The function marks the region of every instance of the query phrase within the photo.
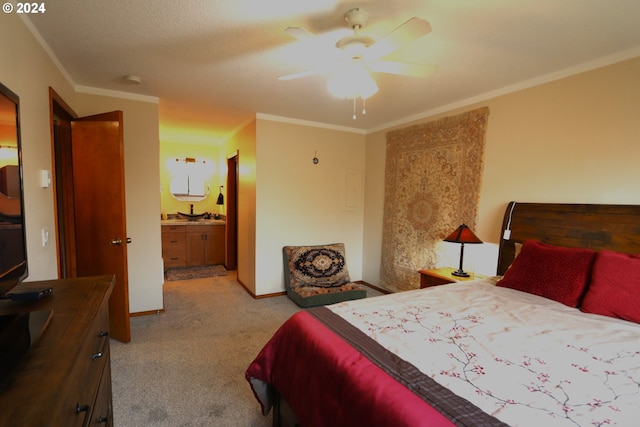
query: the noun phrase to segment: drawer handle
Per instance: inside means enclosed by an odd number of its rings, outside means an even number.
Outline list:
[[[88,405],[83,405],[77,404],[76,409],[76,414],[79,414],[83,412],[88,412],[90,408],[90,406]]]
[[[107,423],[109,419],[107,416],[100,416],[97,421],[99,423],[97,424]]]
[[[105,347],[105,343],[107,342],[106,338],[108,337],[109,333],[108,331],[101,331],[97,334],[99,338],[103,338],[105,339],[102,344],[102,348],[104,349]],[[102,352],[104,351],[100,351],[96,353],[95,353],[90,357],[94,360],[95,360],[102,357],[104,353]]]

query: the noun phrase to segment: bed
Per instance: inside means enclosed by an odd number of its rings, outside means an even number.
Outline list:
[[[640,206],[626,205],[510,203],[507,207],[502,225],[497,273],[495,277],[346,302],[298,312],[282,325],[248,368],[245,374],[265,416],[274,409],[274,425],[297,423],[302,426],[572,426],[637,425],[640,418],[640,254],[640,232]]]

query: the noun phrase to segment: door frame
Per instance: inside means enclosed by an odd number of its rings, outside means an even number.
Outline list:
[[[56,242],[58,265],[58,278],[65,278],[77,277],[75,238],[75,220],[73,207],[73,168],[71,159],[71,136],[70,131],[71,121],[77,119],[78,115],[72,109],[53,88],[49,87],[50,121],[52,159],[52,185],[55,191],[54,204],[54,209],[56,216]],[[69,132],[59,131],[66,128]]]
[[[237,210],[239,166],[239,155],[237,151],[227,158],[227,176],[226,181],[227,195],[225,247],[225,268],[228,270],[237,270],[237,231],[238,215]]]
[[[54,207],[56,231],[56,244],[58,267],[58,278],[74,278],[81,274],[88,275],[86,269],[78,268],[78,254],[87,254],[78,250],[78,237],[85,237],[86,233],[79,235],[77,231],[83,229],[76,224],[79,216],[76,210],[76,200],[75,189],[79,171],[74,165],[72,123],[83,124],[106,120],[113,121],[114,114],[119,125],[117,129],[120,148],[120,164],[123,168],[122,142],[123,138],[122,121],[122,111],[117,111],[80,118],[50,86],[49,90],[52,163],[52,181],[54,192]],[[130,318],[126,245],[124,251],[123,272],[116,271],[117,282],[109,300],[110,326],[110,336],[122,342],[130,342]],[[112,244],[120,245],[130,243],[126,235],[113,237],[120,241],[112,240]],[[125,223],[123,233],[126,228],[126,214],[121,218]],[[126,209],[124,203],[124,194],[121,208]]]

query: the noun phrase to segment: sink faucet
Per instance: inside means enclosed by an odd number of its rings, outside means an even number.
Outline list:
[[[194,205],[192,204],[190,204],[190,214],[193,214],[194,213],[193,208]]]

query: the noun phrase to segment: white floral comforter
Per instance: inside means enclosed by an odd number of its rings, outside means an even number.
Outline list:
[[[384,346],[415,366],[423,372],[488,413],[513,426],[640,426],[640,325],[607,317],[586,314],[550,300],[505,288],[495,287],[490,280],[459,283],[336,304],[328,307]]]

